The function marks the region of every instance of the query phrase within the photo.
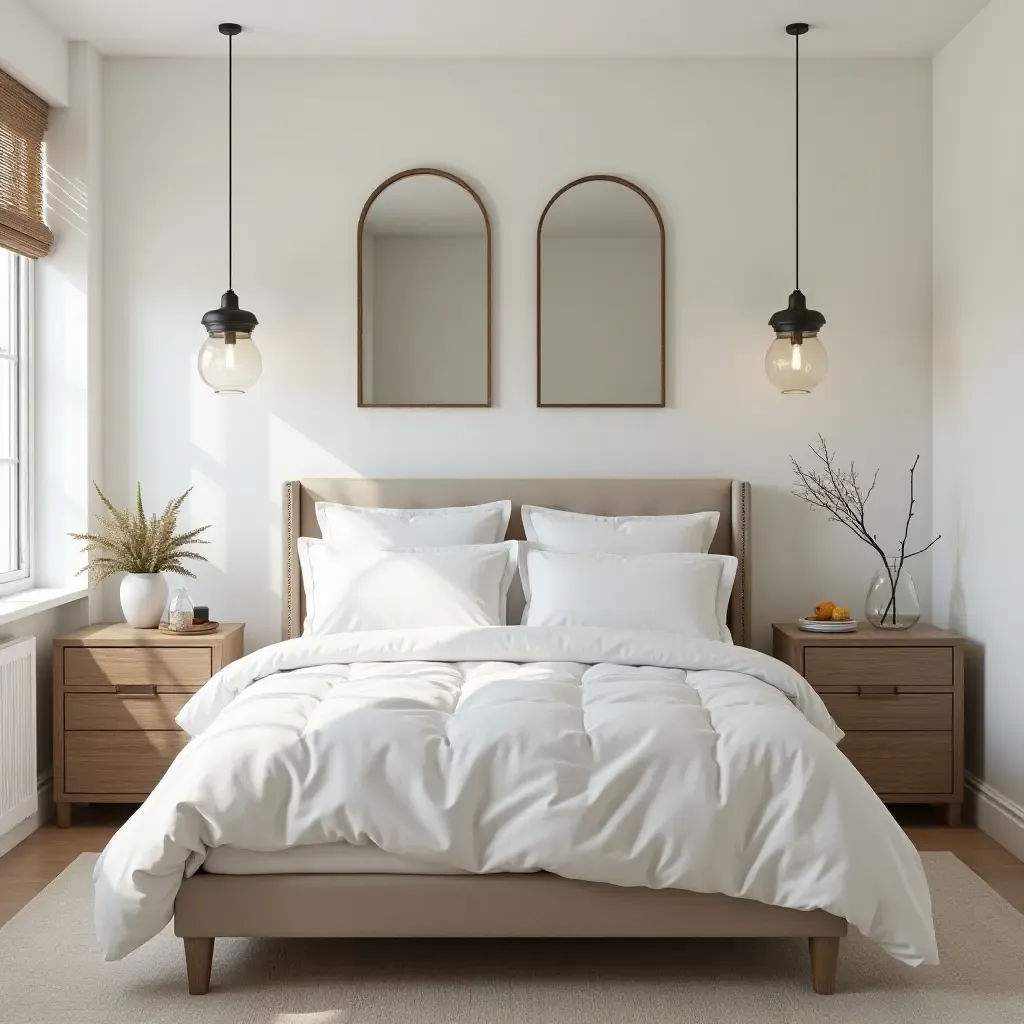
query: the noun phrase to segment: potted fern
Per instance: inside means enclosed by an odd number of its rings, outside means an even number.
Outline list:
[[[168,588],[163,573],[171,573],[195,579],[195,574],[183,565],[184,560],[207,561],[205,557],[189,548],[193,545],[210,543],[198,537],[209,525],[176,534],[178,513],[192,488],[167,503],[161,515],[146,515],[141,494],[141,484],[137,485],[136,509],[117,509],[94,482],[94,487],[108,514],[95,516],[102,530],[96,533],[71,533],[74,539],[87,542],[82,551],[92,556],[88,565],[78,573],[88,572],[90,583],[94,586],[118,572],[124,573],[120,588],[121,607],[127,623],[136,628],[157,628],[167,600]]]

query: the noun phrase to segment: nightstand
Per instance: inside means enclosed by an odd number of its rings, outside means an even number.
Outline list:
[[[773,624],[774,656],[795,668],[811,683],[846,736],[839,747],[886,803],[946,803],[947,825],[960,825],[963,797],[964,697],[964,639],[957,634],[921,623],[905,631],[881,630],[862,623],[855,632],[843,634],[818,634],[800,630],[795,623]]]
[[[153,629],[135,629],[122,623],[92,625],[53,640],[54,796],[59,827],[71,825],[71,802],[143,802],[188,739],[173,720],[187,701],[213,674],[242,655],[243,624],[222,623],[214,633],[177,635]]]

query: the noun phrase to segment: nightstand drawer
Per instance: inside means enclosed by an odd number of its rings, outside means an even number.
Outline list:
[[[140,647],[126,647],[64,648],[64,689],[80,687],[105,687],[123,685],[151,684],[160,689],[198,688],[212,676],[212,650],[208,647]]]
[[[859,686],[897,686],[901,688],[919,686],[953,686],[953,649],[949,647],[822,647],[808,646],[804,653],[804,675],[814,687],[848,687],[854,690]]]
[[[860,694],[852,693],[823,692],[819,694],[837,723],[844,731],[948,731],[953,729],[953,693],[932,693],[910,692],[889,693],[866,690]]]
[[[882,795],[947,794],[953,791],[952,732],[901,732],[887,731],[883,732],[852,732],[840,743],[840,748],[875,791]]]
[[[154,691],[134,694],[84,693],[67,693],[64,699],[64,728],[69,731],[128,730],[178,730],[174,719],[191,696],[190,692],[178,693],[159,693]]]
[[[149,794],[189,738],[186,733],[178,731],[128,731],[122,732],[100,731],[65,732],[64,789],[67,794]]]

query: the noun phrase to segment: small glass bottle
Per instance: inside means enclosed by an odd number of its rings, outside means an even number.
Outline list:
[[[179,587],[175,591],[169,603],[168,616],[168,628],[173,631],[184,632],[188,631],[193,624],[194,612],[194,605],[185,587]]]

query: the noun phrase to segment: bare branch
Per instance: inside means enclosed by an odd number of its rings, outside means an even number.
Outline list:
[[[914,557],[919,554],[923,553],[932,547],[937,541],[941,539],[942,535],[940,533],[931,541],[928,544],[921,548],[905,555],[904,558],[907,559]]]
[[[916,504],[915,487],[915,474],[921,455],[916,456],[910,470],[910,497],[903,537],[900,542],[898,559],[890,559],[875,535],[868,528],[866,522],[866,506],[875,489],[880,472],[876,470],[866,491],[862,488],[855,464],[851,462],[848,470],[841,469],[836,463],[835,454],[829,450],[825,438],[819,433],[818,443],[809,445],[810,450],[820,464],[820,468],[804,468],[791,456],[791,464],[797,483],[792,493],[808,504],[826,512],[830,519],[842,524],[877,553],[882,559],[894,594],[905,560],[928,550],[942,535],[937,537],[924,547],[911,553],[906,551],[911,521],[914,517]]]

